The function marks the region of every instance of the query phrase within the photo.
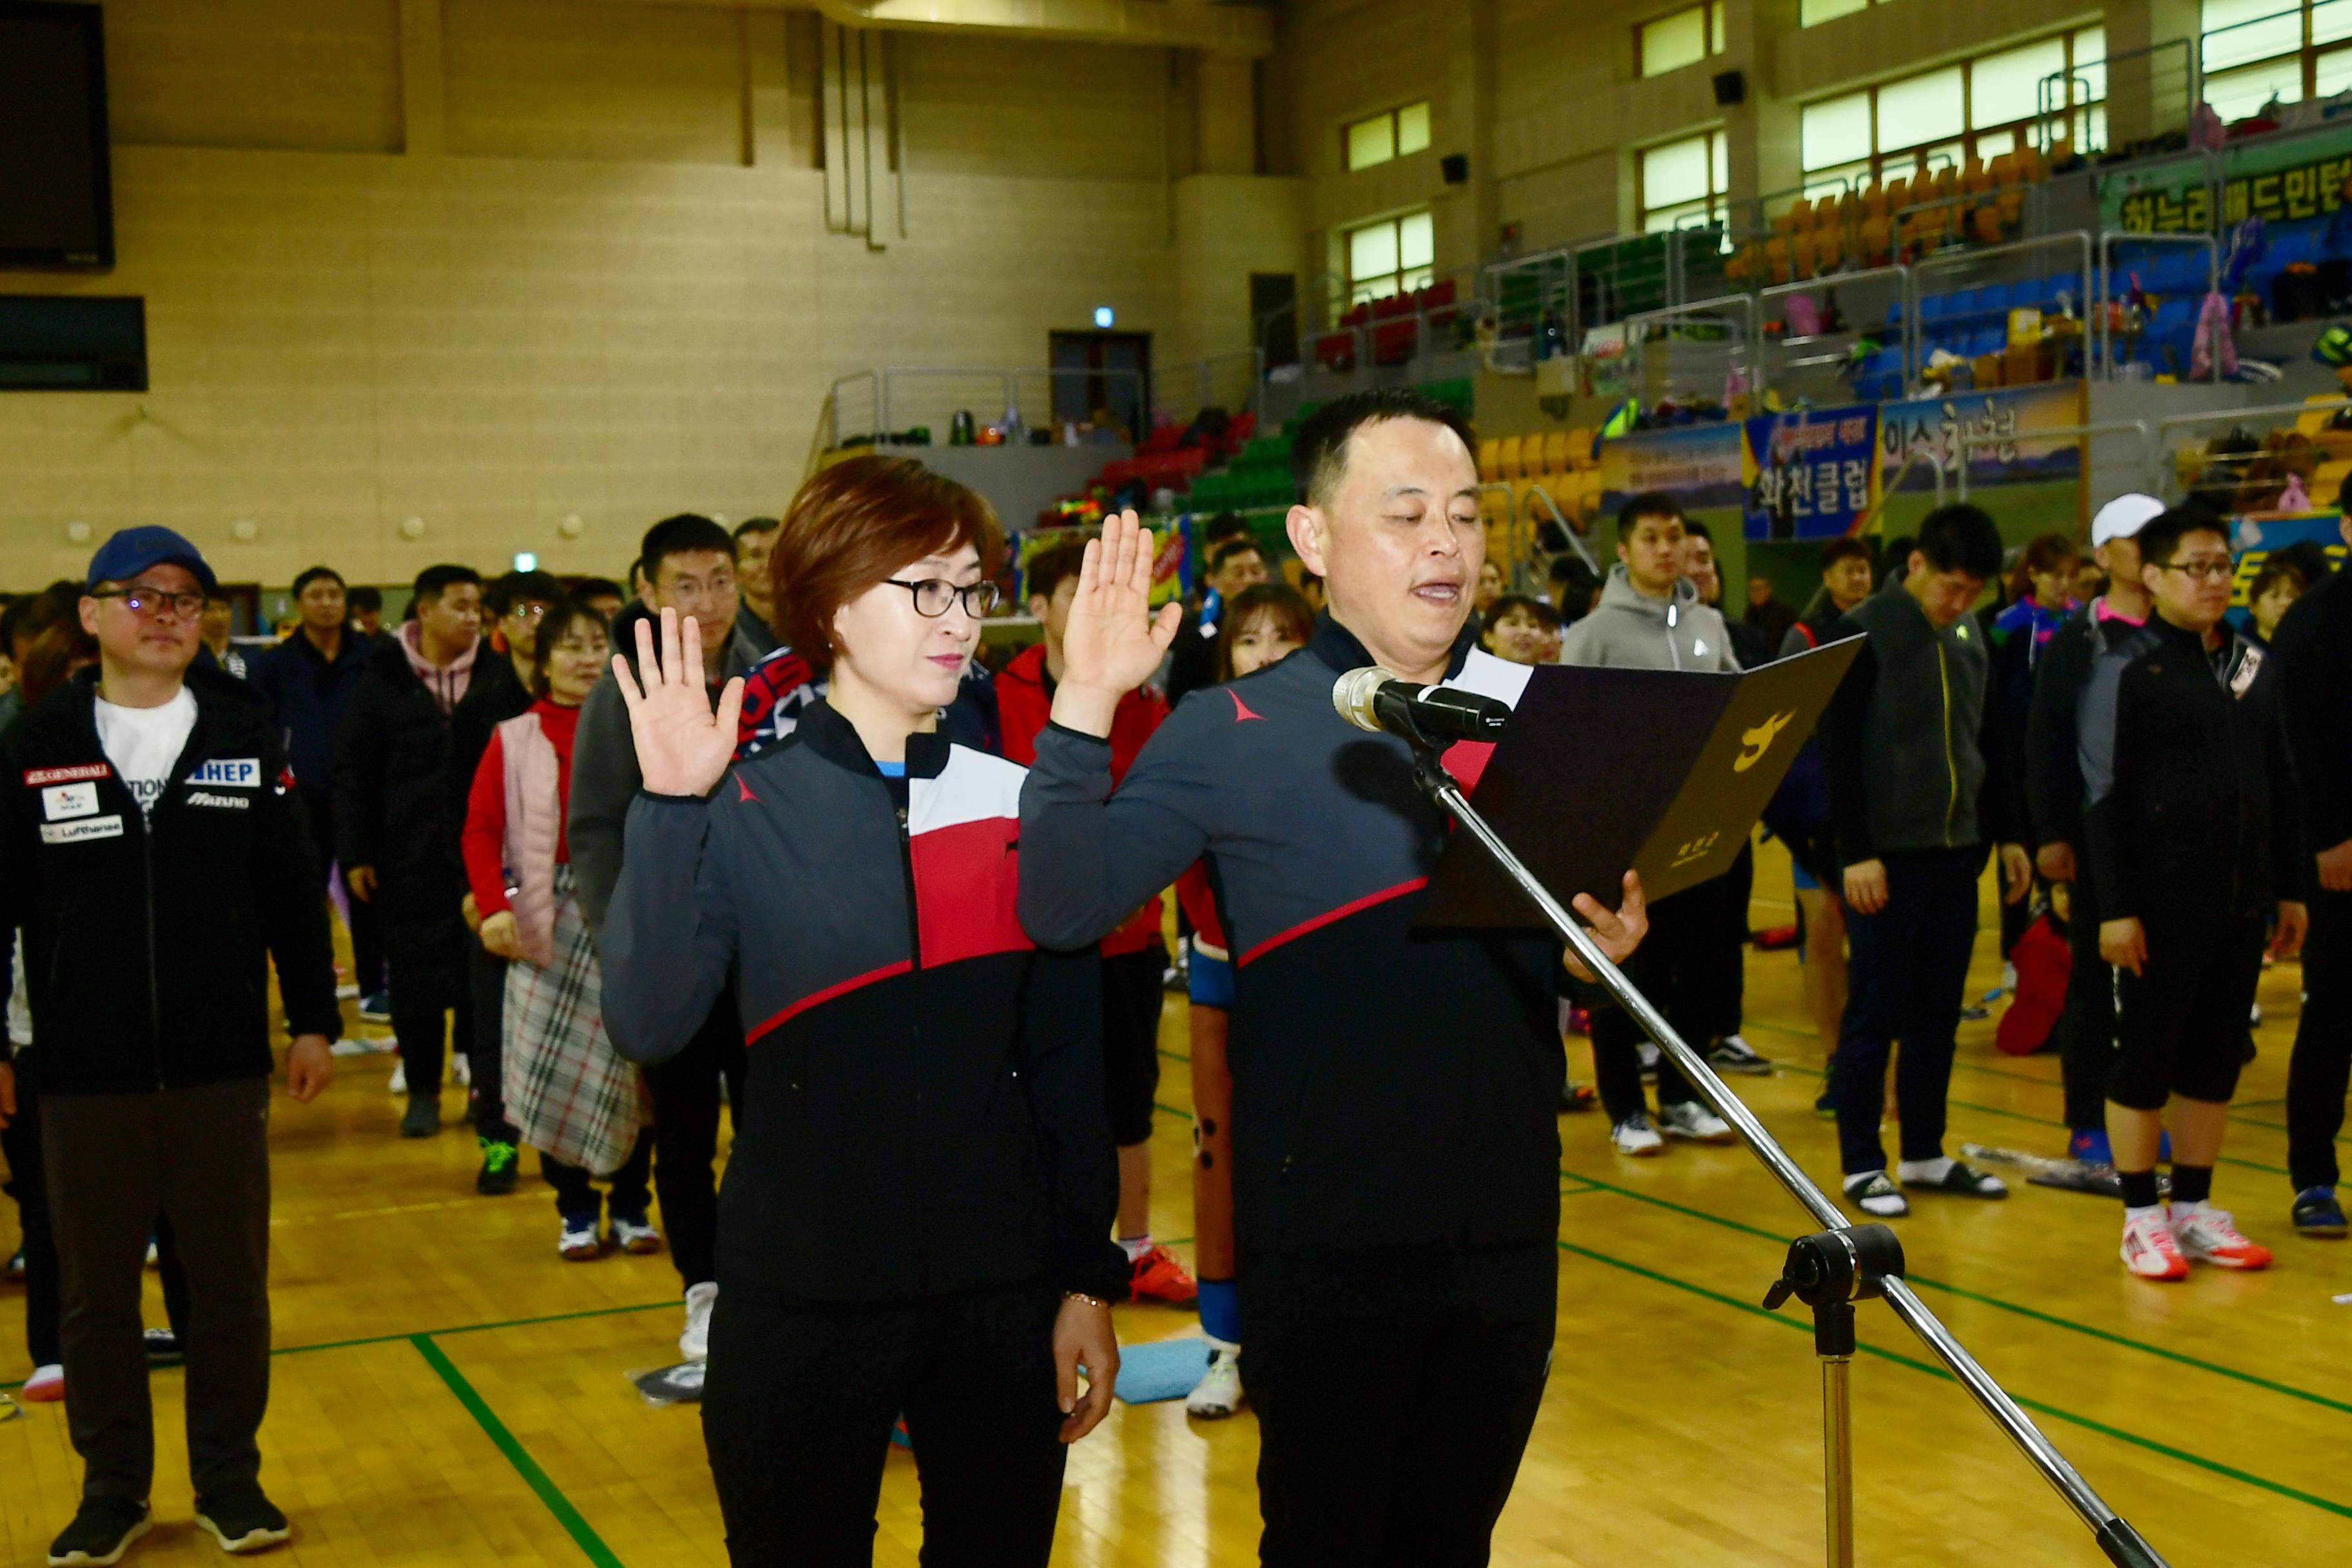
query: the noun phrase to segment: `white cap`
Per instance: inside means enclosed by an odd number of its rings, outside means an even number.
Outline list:
[[[2097,511],[2092,522],[2092,544],[2095,549],[2116,539],[2135,537],[2145,525],[2167,510],[2165,502],[2143,493],[2125,493],[2109,501]]]

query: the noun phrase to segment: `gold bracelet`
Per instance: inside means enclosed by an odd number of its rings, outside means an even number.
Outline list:
[[[1108,1311],[1111,1310],[1110,1304],[1107,1301],[1084,1293],[1066,1289],[1063,1294],[1066,1300],[1075,1301]]]

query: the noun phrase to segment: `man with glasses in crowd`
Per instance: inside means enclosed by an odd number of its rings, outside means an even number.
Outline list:
[[[772,625],[774,611],[770,570],[771,554],[782,525],[779,518],[756,516],[736,526],[732,532],[737,552],[736,578],[740,604],[736,624],[741,636],[763,656],[777,647],[781,640]]]
[[[714,1174],[721,1079],[730,1106],[742,1107],[745,1047],[733,984],[730,981],[692,1040],[676,1056],[646,1070],[655,1103],[654,1184],[685,1292],[686,1325],[679,1342],[682,1355],[699,1361],[707,1350],[709,1312],[716,1300],[715,1252],[717,1198]],[[761,655],[738,625],[740,604],[735,540],[709,517],[682,513],[657,523],[646,534],[637,568],[643,574],[645,598],[623,611],[612,627],[612,647],[631,658],[636,622],[669,608],[698,622],[704,676],[714,700],[728,679],[749,673]],[[621,868],[625,816],[643,783],[627,713],[617,682],[607,676],[583,702],[574,744],[567,837],[581,906],[592,931],[600,932]]]
[[[169,530],[143,526],[118,531],[92,557],[79,617],[100,647],[100,663],[52,693],[0,742],[0,924],[24,934],[30,1006],[39,1047],[27,1065],[38,1091],[60,1273],[68,1429],[86,1465],[80,1510],[49,1550],[50,1563],[111,1563],[148,1527],[154,1439],[141,1308],[142,1261],[159,1212],[178,1237],[190,1289],[185,1402],[196,1520],[234,1553],[288,1540],[288,1521],[261,1490],[257,1442],[268,1386],[268,976],[275,961],[289,1028],[288,1094],[306,1103],[326,1088],[339,1018],[320,879],[302,808],[269,721],[237,680],[214,668],[194,669],[202,609],[216,581],[194,546]]]

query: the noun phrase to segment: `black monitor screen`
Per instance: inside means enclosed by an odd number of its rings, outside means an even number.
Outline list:
[[[113,253],[101,8],[97,5],[0,2],[0,266],[91,268],[111,267]]]

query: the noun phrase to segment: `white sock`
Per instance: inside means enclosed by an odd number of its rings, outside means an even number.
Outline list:
[[[1950,1156],[1940,1156],[1930,1160],[1919,1161],[1904,1160],[1898,1163],[1898,1174],[1903,1181],[1937,1183],[1945,1180],[1956,1163]]]
[[[2204,1214],[2210,1206],[2210,1200],[2200,1200],[2193,1203],[2172,1204],[2169,1208],[2170,1216],[2175,1222]]]
[[[1118,1244],[1125,1251],[1129,1262],[1132,1265],[1151,1250],[1154,1242],[1149,1232],[1139,1237],[1118,1238]]]
[[[1213,1352],[1222,1352],[1231,1356],[1237,1356],[1241,1349],[1240,1343],[1222,1340],[1213,1335],[1204,1335],[1203,1338]]]
[[[2160,1202],[2158,1205],[2142,1207],[2126,1206],[2125,1211],[2126,1226],[2152,1215],[2162,1216],[2166,1212],[2166,1206]]]
[[[1850,1174],[1843,1179],[1843,1189],[1848,1195],[1857,1194],[1874,1178],[1885,1174],[1884,1170]]]

